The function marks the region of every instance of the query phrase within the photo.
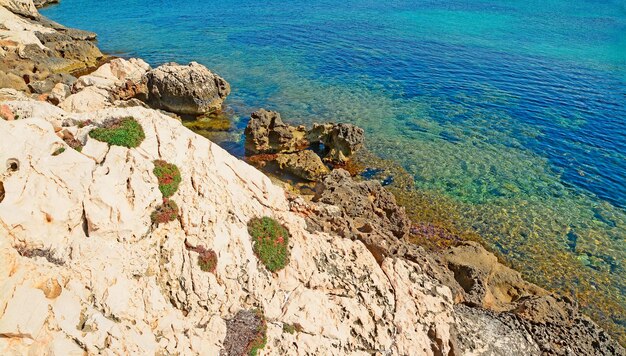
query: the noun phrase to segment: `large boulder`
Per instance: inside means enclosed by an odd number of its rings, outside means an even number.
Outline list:
[[[141,59],[132,58],[128,60],[119,58],[104,64],[90,74],[79,77],[73,85],[73,94],[68,95],[67,91],[61,89],[50,96],[51,102],[60,101],[59,106],[68,112],[86,112],[113,106],[125,106],[131,99],[136,98],[145,100],[147,93],[147,89],[144,75],[151,67]],[[134,102],[131,106],[135,106]]]
[[[255,154],[270,153],[287,153],[299,151],[307,147],[309,143],[306,138],[306,130],[303,126],[295,127],[284,123],[281,118],[278,112],[262,109],[253,112],[245,130],[245,147],[247,152]]]
[[[276,161],[280,169],[293,175],[300,178],[311,181],[319,181],[330,172],[319,156],[310,150],[299,151],[299,152],[284,154],[277,154]]]
[[[314,124],[312,129],[308,130],[303,126],[293,126],[283,122],[278,112],[261,109],[252,113],[245,131],[246,142],[245,146],[247,153],[258,154],[291,153],[306,149],[313,144],[320,144],[320,153],[326,161],[336,164],[345,164],[353,154],[363,147],[364,139],[364,130],[354,125],[341,123],[337,124],[332,123]]]
[[[192,62],[187,65],[180,65],[176,63],[168,63],[160,66],[150,71],[146,74],[150,102],[151,106],[179,114],[201,115],[221,110],[223,102],[230,93],[230,86],[228,82],[202,65],[196,62]]]

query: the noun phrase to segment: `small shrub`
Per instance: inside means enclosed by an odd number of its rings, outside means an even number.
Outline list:
[[[154,160],[154,168],[153,172],[158,180],[159,188],[164,198],[172,196],[177,190],[181,181],[181,175],[179,170],[177,166],[162,160]]]
[[[139,146],[145,138],[145,134],[140,124],[133,117],[126,117],[124,118],[112,120],[105,124],[104,127],[94,129],[89,132],[89,136],[97,140],[114,145],[131,148]]]
[[[198,260],[198,264],[203,272],[207,272],[214,273],[216,269],[217,265],[217,255],[212,249],[208,249],[203,251],[199,253]]]
[[[289,261],[289,253],[288,246],[289,234],[288,230],[281,225],[275,220],[268,217],[250,219],[248,226],[248,230],[253,242],[253,250],[257,256],[270,272],[274,272],[280,270],[286,266]]]
[[[61,147],[59,148],[52,153],[52,156],[57,156],[64,152],[65,151],[65,147]]]
[[[202,246],[194,246],[189,243],[185,240],[185,246],[187,250],[197,252],[198,254],[198,264],[202,271],[214,273],[217,266],[217,254],[211,249],[207,249]]]
[[[177,204],[173,201],[168,199],[164,199],[163,204],[156,209],[151,215],[151,219],[153,223],[158,225],[162,223],[172,222],[178,218],[179,210]]]

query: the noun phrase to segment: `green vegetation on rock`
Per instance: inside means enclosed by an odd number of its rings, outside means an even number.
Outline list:
[[[211,273],[215,272],[217,265],[217,254],[211,249],[206,249],[198,247],[197,250],[199,254],[198,257],[198,264],[202,271],[207,272],[211,272]]]
[[[145,138],[145,134],[140,124],[133,117],[127,117],[109,121],[102,127],[93,129],[89,132],[89,136],[99,141],[105,142],[109,144],[131,148],[139,146]]]
[[[151,215],[151,219],[154,224],[158,225],[162,223],[172,222],[178,218],[179,210],[177,205],[173,200],[164,199],[163,204],[158,207]]]
[[[267,332],[267,325],[265,317],[261,309],[256,309],[251,312],[256,314],[257,318],[260,320],[260,324],[257,330],[255,339],[250,342],[250,350],[248,354],[251,356],[256,356],[259,350],[263,349],[268,341],[266,336]]]
[[[251,219],[248,224],[248,230],[253,242],[253,250],[257,256],[270,272],[274,272],[282,269],[289,263],[289,250],[288,246],[289,238],[289,233],[287,229],[281,225],[275,220],[269,217]]]
[[[153,172],[157,178],[159,183],[159,189],[165,199],[171,196],[176,192],[181,181],[181,175],[179,170],[177,166],[162,160],[154,160],[154,168]]]

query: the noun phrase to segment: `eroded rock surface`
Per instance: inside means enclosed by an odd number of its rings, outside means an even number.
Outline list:
[[[165,115],[145,108],[107,109],[85,113],[67,113],[44,102],[10,101],[5,104],[25,114],[19,121],[0,121],[0,160],[16,159],[20,168],[2,175],[5,197],[0,204],[0,252],[2,256],[0,312],[0,354],[97,352],[105,348],[114,353],[199,353],[218,354],[223,347],[229,321],[242,309],[262,308],[268,323],[268,342],[264,354],[326,354],[369,353],[412,354],[416,346],[426,354],[447,353],[451,348],[450,329],[454,322],[452,297],[449,289],[422,272],[420,265],[391,257],[381,267],[362,243],[324,233],[307,231],[304,219],[290,210],[284,191],[273,185],[267,177]],[[291,263],[281,272],[271,275],[254,256],[246,225],[249,219],[260,216],[274,216],[291,231]],[[173,198],[182,203],[179,221],[153,227],[149,214],[161,201],[152,162],[158,158],[177,164],[184,178]],[[111,118],[134,116],[146,131],[146,139],[138,148],[130,149],[98,143],[86,134],[93,126]],[[215,274],[203,272],[197,264],[197,253],[186,249],[184,240],[213,249],[219,257]],[[82,154],[67,146],[54,130],[58,125],[85,144]],[[302,330],[291,335],[282,331],[282,324],[299,324]],[[52,155],[60,147],[67,147],[62,154]],[[27,309],[22,300],[26,298],[30,301]]]
[[[301,178],[312,181],[316,181],[320,180],[330,172],[330,171],[324,164],[318,155],[310,150],[304,150],[299,152],[284,154],[277,154],[276,161],[280,169]]]
[[[149,71],[146,76],[150,103],[154,107],[180,114],[201,115],[221,110],[223,101],[230,93],[230,85],[222,78],[197,62],[192,62],[187,65],[180,65],[176,63],[167,63]]]
[[[279,113],[274,111],[269,111],[261,108],[260,110],[253,112],[244,133],[246,137],[245,147],[247,151],[253,154],[261,154],[290,153],[299,151],[307,147],[309,143],[305,136],[307,136],[306,129],[302,126],[295,127],[284,123]]]
[[[104,56],[93,42],[96,34],[86,31],[70,29],[49,20],[39,14],[32,0],[0,0],[0,86],[6,88],[14,88],[22,91],[39,93],[53,86],[60,81],[71,81],[72,77],[47,79],[53,75],[72,72],[95,66]]]
[[[363,129],[351,124],[342,123],[338,124],[314,124],[312,129],[307,134],[308,138],[311,143],[321,143],[326,147],[328,152],[325,154],[324,159],[333,163],[344,163],[348,161],[350,157],[364,146],[365,137]]]

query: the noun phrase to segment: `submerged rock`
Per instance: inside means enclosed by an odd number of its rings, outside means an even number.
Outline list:
[[[192,62],[187,65],[180,65],[176,63],[168,63],[151,70],[146,74],[150,105],[154,107],[180,114],[200,115],[222,110],[223,101],[230,93],[230,86],[228,82],[202,65],[196,62]]]

